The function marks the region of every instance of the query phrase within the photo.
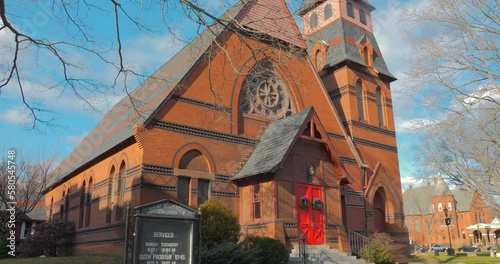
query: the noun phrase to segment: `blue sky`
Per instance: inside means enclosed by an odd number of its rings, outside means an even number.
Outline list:
[[[42,84],[54,84],[61,77],[61,66],[45,52],[27,48],[20,58],[22,65],[23,82],[29,102],[53,112],[42,113],[41,117],[49,119],[57,126],[51,128],[38,124],[41,131],[30,129],[29,117],[20,100],[20,93],[11,86],[3,88],[0,95],[0,127],[1,149],[17,148],[26,151],[35,151],[41,148],[49,152],[56,152],[61,159],[70,152],[86,134],[92,130],[102,116],[125,94],[121,87],[109,88],[116,74],[109,66],[101,62],[94,56],[79,52],[71,48],[65,49],[67,55],[79,62],[70,72],[79,77],[91,77],[101,83],[103,88],[83,93],[93,107],[78,99],[70,88],[63,92],[56,89],[47,89]],[[370,3],[378,9],[371,13],[376,37],[390,71],[399,79],[391,85],[397,130],[400,167],[403,183],[409,183],[415,168],[411,163],[413,150],[418,142],[412,128],[415,120],[427,119],[426,114],[404,96],[405,82],[406,59],[411,53],[411,46],[406,38],[422,32],[408,32],[401,20],[400,14],[409,5],[421,5],[427,0],[371,0]],[[148,31],[138,28],[121,16],[124,22],[120,24],[125,64],[147,75],[162,65],[200,31],[194,23],[180,18],[181,10],[172,5],[168,6],[169,17],[163,22],[160,9],[143,1],[139,1],[136,6],[124,5],[124,10],[130,10],[129,15],[136,18],[147,27]],[[68,40],[76,34],[75,27],[64,26],[68,21],[61,20],[65,11],[44,5],[44,1],[18,1],[12,6],[8,6],[6,11],[15,14],[14,24],[22,30],[37,36],[50,36],[50,40]],[[95,43],[81,38],[76,40],[88,47],[102,49],[105,57],[116,61],[115,53],[117,45],[113,40],[115,36],[112,7],[103,1],[98,4],[102,11],[79,10],[85,26],[82,30],[87,30],[96,36]],[[2,73],[2,67],[12,59],[12,37],[4,31],[0,31],[0,77]],[[128,82],[128,90],[133,89],[144,78],[129,77]],[[221,12],[218,2],[210,0],[207,9],[213,12]],[[294,9],[297,5],[297,1],[293,0],[289,3]],[[30,16],[17,16],[21,10]]]

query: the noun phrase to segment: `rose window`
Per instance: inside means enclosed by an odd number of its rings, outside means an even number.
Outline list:
[[[252,69],[245,80],[242,90],[241,107],[244,113],[264,116],[273,119],[278,119],[293,114],[293,109],[288,90],[285,86],[284,82],[273,72],[271,64],[268,62],[264,62]]]

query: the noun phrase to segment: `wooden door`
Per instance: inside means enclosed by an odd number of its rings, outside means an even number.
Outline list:
[[[305,244],[314,245],[319,245],[324,244],[324,233],[323,212],[323,208],[319,209],[321,210],[314,209],[312,205],[314,198],[319,198],[323,203],[323,198],[321,188],[322,187],[310,185],[296,185],[296,204],[298,215],[298,226],[307,239]],[[300,199],[302,197],[307,197],[307,206],[302,206],[301,208]]]

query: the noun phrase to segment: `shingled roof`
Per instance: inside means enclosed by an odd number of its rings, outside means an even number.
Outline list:
[[[306,42],[308,49],[308,53],[312,53],[315,45],[317,41],[323,41],[328,43],[340,37],[341,41],[329,47],[326,56],[325,68],[331,67],[346,61],[351,61],[364,66],[368,66],[361,57],[360,51],[356,45],[346,40],[349,38],[358,41],[366,37],[369,41],[374,49],[375,53],[381,54],[381,52],[374,35],[342,19],[338,19],[337,21],[321,30],[307,37]],[[397,79],[390,73],[382,56],[378,56],[374,53],[373,60],[375,69],[381,74],[386,76],[393,80]]]
[[[221,24],[216,24],[196,38],[179,52],[143,83],[113,107],[100,121],[94,128],[61,163],[49,180],[47,191],[62,182],[65,178],[74,174],[80,169],[94,161],[116,146],[133,140],[135,124],[144,124],[165,100],[169,99],[176,87],[182,86],[182,80],[199,60],[213,41],[225,28]],[[305,44],[283,0],[253,0],[251,1],[241,1],[222,16],[222,20],[236,23],[245,27],[264,33],[301,48],[305,48]],[[273,13],[272,19],[266,17]]]
[[[239,180],[251,176],[263,174],[276,171],[280,164],[285,160],[286,156],[296,139],[300,129],[309,115],[312,114],[312,107],[272,123],[267,127],[261,137],[259,142],[249,158],[242,168],[231,180]]]
[[[410,188],[403,193],[403,198],[405,215],[411,216],[412,215],[425,215],[433,213],[432,204],[432,197],[449,195],[453,197],[455,201],[456,211],[463,212],[469,211],[474,195],[474,191],[463,189],[455,189],[450,191],[447,186],[445,189],[440,182],[445,183],[441,179],[436,185],[427,185],[422,187]]]

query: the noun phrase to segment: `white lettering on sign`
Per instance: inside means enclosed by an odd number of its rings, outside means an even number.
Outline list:
[[[174,233],[172,232],[154,232],[153,237],[158,238],[174,238]]]

